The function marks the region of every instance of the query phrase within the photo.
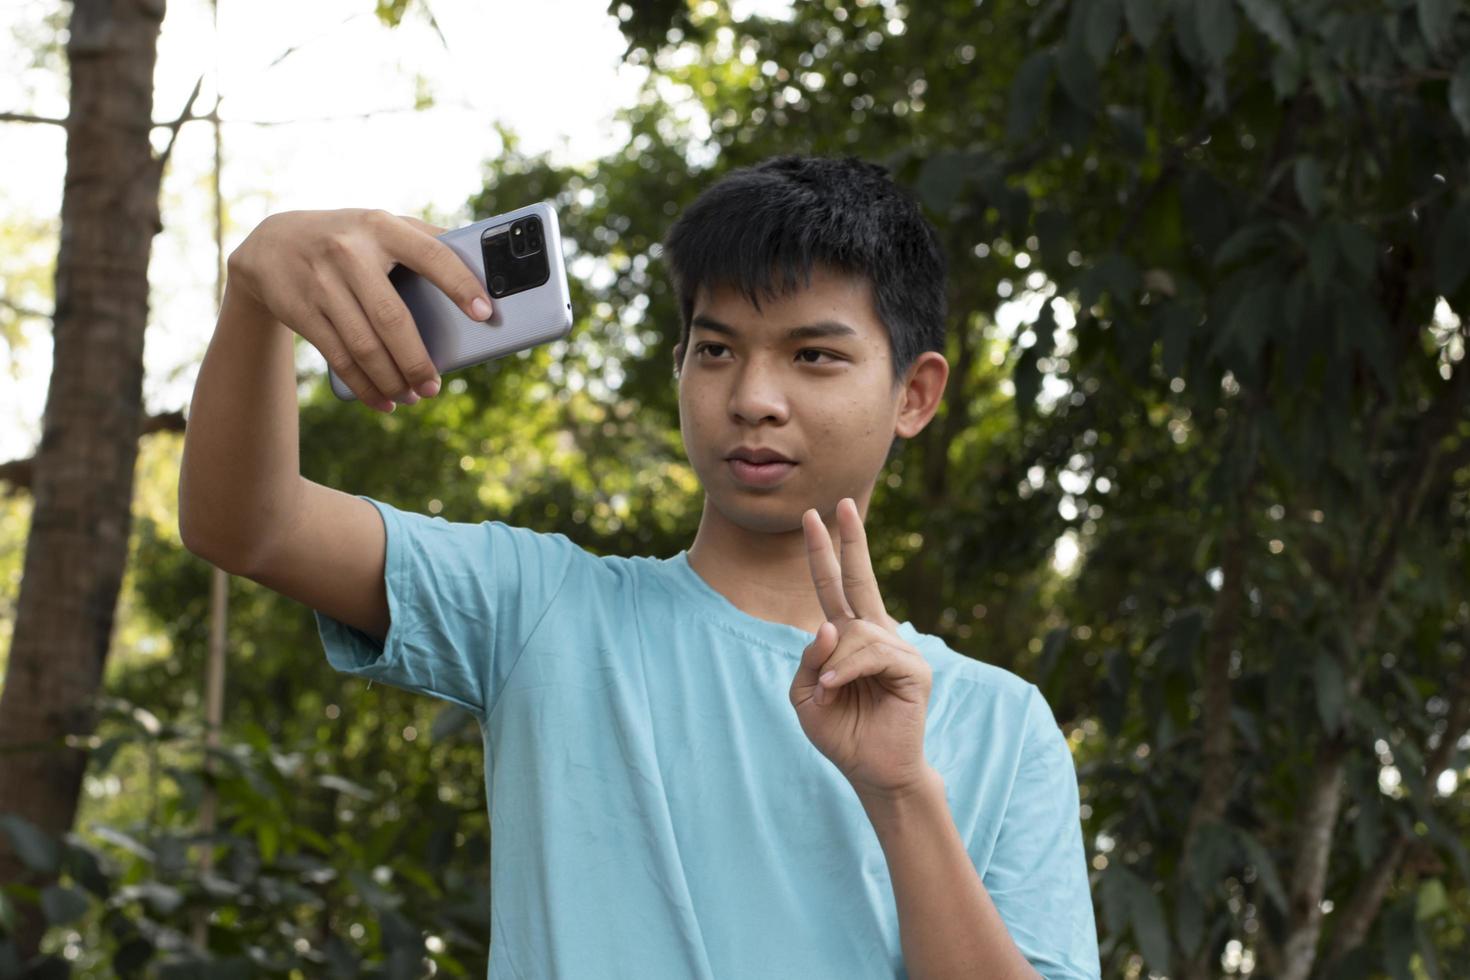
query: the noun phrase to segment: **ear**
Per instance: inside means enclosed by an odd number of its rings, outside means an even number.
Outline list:
[[[907,439],[911,438],[924,429],[936,412],[947,382],[950,367],[943,355],[933,350],[921,354],[907,371],[900,396],[895,431],[897,436]]]
[[[682,341],[675,346],[673,353],[673,373],[675,378],[679,377],[685,351],[685,346]]]

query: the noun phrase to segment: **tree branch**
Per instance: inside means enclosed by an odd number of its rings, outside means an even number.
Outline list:
[[[53,313],[36,310],[21,306],[4,297],[0,297],[0,306],[10,310],[18,316],[49,320],[53,318]]]
[[[1399,828],[1366,876],[1360,882],[1337,924],[1329,954],[1324,961],[1322,973],[1331,976],[1337,963],[1363,943],[1380,910],[1389,888],[1414,840],[1412,835]],[[1457,682],[1453,685],[1444,733],[1433,750],[1425,754],[1426,793],[1438,774],[1448,767],[1458,740],[1470,724],[1470,657],[1462,657]],[[1470,649],[1470,632],[1462,640],[1462,647]],[[1432,798],[1421,801],[1428,806]]]
[[[1301,813],[1294,850],[1299,856],[1293,871],[1288,898],[1289,931],[1282,947],[1280,977],[1284,980],[1307,980],[1314,964],[1322,922],[1321,898],[1324,892],[1332,841],[1342,798],[1346,745],[1339,736],[1326,740],[1319,754],[1318,766]]]
[[[197,118],[192,115],[194,105],[200,93],[204,79],[203,75],[199,76],[183,111],[177,119],[166,126],[171,130],[169,142],[156,161],[161,171],[168,163],[180,129],[184,122],[191,118]],[[215,109],[210,116],[217,115],[218,103],[217,97]]]
[[[0,463],[0,483],[9,484],[9,489],[0,489],[0,494],[12,496],[31,489],[34,475],[34,456]],[[185,431],[186,421],[182,411],[173,411],[146,417],[140,426],[139,438],[160,431]]]
[[[53,125],[66,128],[68,120],[33,115],[24,113],[0,112],[0,122],[14,122]]]

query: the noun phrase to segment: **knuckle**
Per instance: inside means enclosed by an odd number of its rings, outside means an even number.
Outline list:
[[[374,322],[387,329],[397,329],[403,325],[403,321],[407,315],[401,301],[394,296],[384,295],[372,301],[372,315]]]
[[[416,358],[405,364],[401,364],[400,368],[411,385],[416,387],[420,383],[430,381],[436,377],[437,373],[433,365],[427,358]]]
[[[333,371],[345,380],[351,375],[360,373],[357,368],[357,363],[344,347],[334,347],[323,355]]]
[[[381,230],[388,227],[399,219],[386,210],[381,208],[365,209],[361,216],[362,223],[375,230]]]
[[[456,265],[463,266],[456,253],[446,245],[426,233],[420,232],[420,238],[415,248],[419,262],[427,269],[440,269],[452,282],[461,278],[452,271]]]
[[[816,584],[819,590],[828,590],[835,586],[840,585],[841,580],[839,575],[825,574],[821,574],[816,577]]]
[[[365,332],[356,330],[344,332],[343,342],[355,361],[361,363],[376,351],[377,345],[374,339]]]
[[[334,232],[325,236],[322,243],[323,252],[328,257],[334,260],[340,260],[351,254],[353,247],[350,235],[343,232]]]

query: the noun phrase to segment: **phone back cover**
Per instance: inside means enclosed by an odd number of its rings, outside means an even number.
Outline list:
[[[487,322],[474,321],[458,305],[429,280],[400,264],[388,274],[414,321],[432,362],[441,375],[567,336],[573,322],[557,215],[549,203],[543,202],[451,230],[437,237],[456,252],[484,286],[486,279],[480,236],[487,230],[533,214],[541,218],[550,274],[544,284],[492,301],[492,316]],[[356,396],[329,367],[329,377],[334,393],[343,400],[355,400]]]

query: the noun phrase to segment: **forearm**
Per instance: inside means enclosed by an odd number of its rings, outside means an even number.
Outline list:
[[[935,772],[926,787],[902,799],[862,799],[863,806],[877,833],[887,861],[896,900],[904,962],[912,980],[956,980],[974,978],[1034,978],[1039,976],[1018,950],[976,872],[950,812],[942,778]]]
[[[292,331],[239,291],[226,288],[221,313],[198,375],[188,417],[179,482],[180,531],[187,547],[230,571],[245,570],[293,504],[300,483],[298,405]]]

